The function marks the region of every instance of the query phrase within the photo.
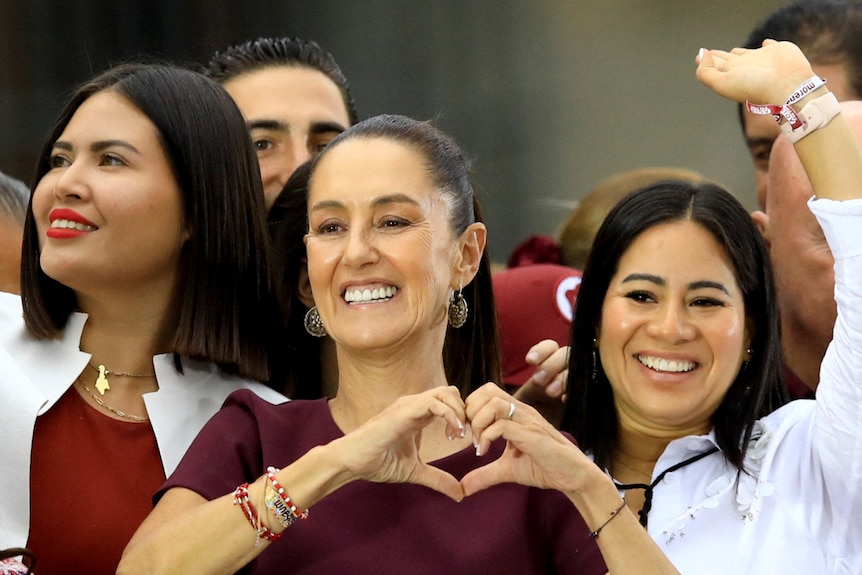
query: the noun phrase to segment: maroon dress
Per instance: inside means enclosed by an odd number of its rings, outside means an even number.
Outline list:
[[[164,481],[165,475],[153,429],[149,422],[139,423],[115,420],[87,403],[72,386],[50,410],[36,419],[31,460],[31,520],[28,546],[35,554],[37,561],[35,572],[39,575],[65,575],[76,573],[91,575],[114,575],[122,553],[135,531],[152,509],[152,494]]]
[[[595,542],[588,538],[589,529],[571,502],[560,492],[509,484],[495,486],[457,503],[426,487],[409,484],[381,484],[355,480],[313,505],[308,519],[295,524],[241,572],[254,574],[289,573],[332,575],[446,573],[450,575],[510,574],[605,574],[607,570]],[[159,493],[176,486],[189,488],[210,500],[232,492],[238,484],[252,481],[261,476],[266,466],[284,467],[314,447],[344,436],[332,418],[326,399],[271,404],[242,389],[233,393],[197,438],[178,467]],[[472,447],[432,463],[458,478],[499,456],[505,444],[499,440],[488,455],[477,458]]]

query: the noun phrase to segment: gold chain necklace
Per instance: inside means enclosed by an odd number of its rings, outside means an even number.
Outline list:
[[[618,463],[624,467],[644,477],[651,478],[652,474],[638,469],[622,461],[618,456],[613,463]]]
[[[94,386],[101,396],[105,395],[106,391],[110,390],[110,383],[106,375],[115,375],[125,377],[137,378],[150,377],[154,377],[155,373],[140,374],[130,373],[108,370],[101,364],[97,366],[92,363],[92,361],[88,361],[88,365],[99,373]]]
[[[75,381],[80,384],[90,397],[100,406],[120,417],[128,419],[137,422],[145,422],[149,421],[149,417],[145,416],[137,416],[112,407],[104,402],[101,398],[91,391],[89,387],[78,377]]]

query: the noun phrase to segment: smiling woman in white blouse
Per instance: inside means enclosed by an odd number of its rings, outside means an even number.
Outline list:
[[[834,340],[823,363],[817,399],[787,403],[782,379],[775,291],[766,246],[746,211],[730,194],[714,186],[679,182],[658,184],[628,196],[609,215],[597,237],[583,277],[573,329],[567,403],[563,426],[608,474],[648,532],[682,573],[861,573],[862,525],[857,519],[862,509],[862,422],[859,415],[862,402],[862,320],[857,287],[862,277],[859,253],[862,212],[862,155],[848,125],[862,127],[860,107],[845,109],[845,114],[795,45],[768,41],[760,50],[702,51],[698,58],[698,78],[721,95],[742,102],[785,104],[767,108],[783,120],[788,137],[776,143],[772,158],[791,158],[781,169],[806,168],[815,199],[810,202],[835,256],[839,315]]]

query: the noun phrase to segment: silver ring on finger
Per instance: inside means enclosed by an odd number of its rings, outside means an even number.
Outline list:
[[[514,402],[510,402],[510,406],[509,411],[507,417],[507,419],[512,420],[516,410],[516,406],[515,406]]]

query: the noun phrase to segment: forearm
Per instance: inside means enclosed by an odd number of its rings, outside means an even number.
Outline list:
[[[607,476],[600,472],[602,477],[597,476],[595,481],[591,481],[588,487],[567,495],[584,518],[589,528],[598,533],[595,538],[611,575],[637,574],[642,575],[677,574],[679,573],[638,521],[634,513],[625,504],[620,508],[622,500],[615,485]]]
[[[239,570],[267,548],[270,542],[260,537],[240,507],[234,504],[234,493],[209,501],[188,490],[172,489],[165,496],[135,535],[124,553],[117,573],[124,574],[150,573],[167,574],[176,573],[229,574]],[[315,448],[277,474],[277,479],[300,509],[307,508],[350,480],[337,458],[337,441],[328,445]],[[255,509],[261,525],[277,534],[285,529],[263,503],[267,479],[263,476],[248,486],[249,501]]]
[[[812,132],[800,140],[793,146],[805,169],[817,197],[838,200],[846,200],[862,197],[862,152],[852,131],[843,114],[838,114],[828,125]],[[800,107],[825,92],[825,88],[816,92],[801,102]]]

